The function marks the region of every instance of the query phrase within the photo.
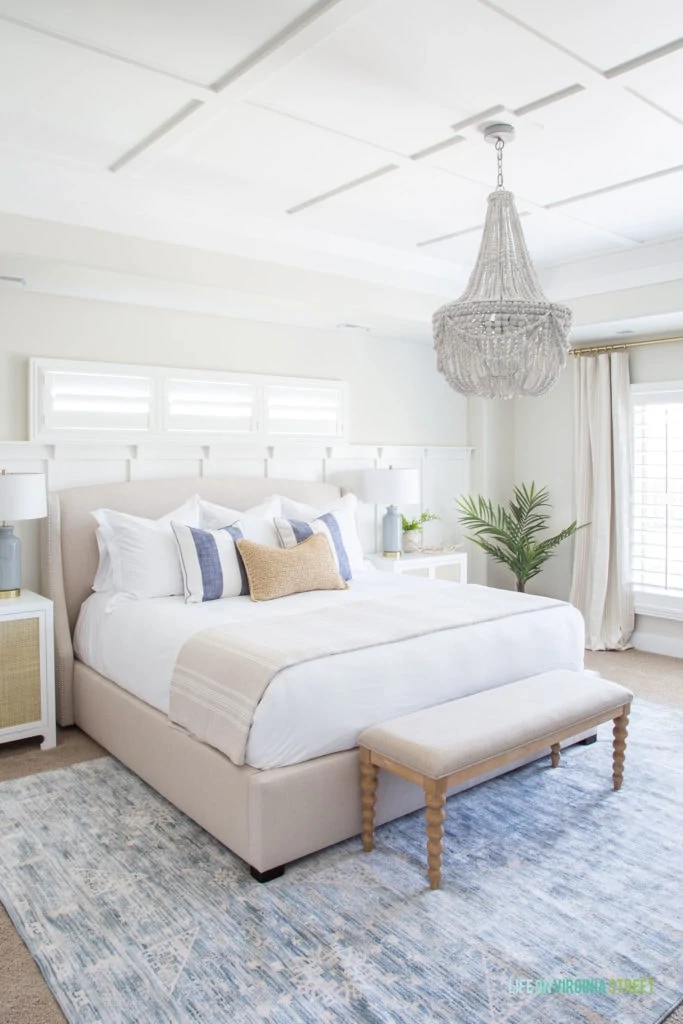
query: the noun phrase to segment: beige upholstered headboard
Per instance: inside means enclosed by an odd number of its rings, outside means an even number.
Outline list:
[[[97,508],[109,508],[149,518],[159,518],[196,493],[211,501],[243,511],[276,493],[319,507],[340,496],[340,489],[334,485],[313,482],[243,477],[195,477],[169,480],[151,480],[80,487],[53,492],[49,495],[49,515],[42,528],[42,590],[54,601],[55,624],[55,656],[58,720],[61,725],[73,724],[73,654],[72,637],[81,605],[90,593],[98,562],[97,542],[95,538],[96,522],[90,513]]]

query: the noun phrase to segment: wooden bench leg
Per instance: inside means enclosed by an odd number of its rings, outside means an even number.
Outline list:
[[[560,752],[561,750],[559,742],[551,745],[551,764],[552,768],[556,768],[559,766],[561,753]]]
[[[613,786],[614,790],[619,790],[622,784],[630,707],[630,704],[624,707],[620,716],[616,717],[613,721]]]
[[[445,818],[446,780],[425,779],[424,785],[426,802],[428,870],[430,889],[439,889],[441,884],[442,848],[444,831],[443,824]]]
[[[371,752],[366,748],[359,748],[361,776],[362,826],[362,836],[363,850],[368,853],[374,849],[374,825],[378,770],[377,766],[371,762]]]

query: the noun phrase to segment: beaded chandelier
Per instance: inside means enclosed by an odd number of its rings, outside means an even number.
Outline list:
[[[497,190],[488,196],[488,207],[479,254],[466,289],[460,298],[441,307],[433,316],[434,343],[438,367],[453,389],[463,394],[492,398],[542,395],[553,387],[566,363],[572,314],[568,307],[548,302],[542,290],[528,252],[512,193],[503,188],[502,154],[505,141],[515,137],[510,125],[493,125],[485,130],[486,140],[495,142],[498,162]]]

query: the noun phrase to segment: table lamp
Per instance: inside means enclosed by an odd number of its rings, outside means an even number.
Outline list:
[[[14,535],[13,528],[8,521],[19,521],[42,518],[47,515],[46,483],[44,473],[8,473],[3,469],[0,478],[0,599],[20,596],[21,580],[21,549],[20,540]]]
[[[414,504],[420,501],[420,483],[418,471],[413,469],[397,469],[388,468],[365,470],[363,474],[362,498],[369,504],[386,505],[387,509],[382,522],[383,553],[384,557],[399,558],[402,552],[402,517],[397,507],[398,504]]]

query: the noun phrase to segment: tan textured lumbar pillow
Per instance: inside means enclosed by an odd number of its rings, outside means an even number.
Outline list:
[[[248,578],[251,598],[255,601],[264,601],[299,593],[318,590],[343,590],[349,587],[338,572],[328,540],[321,534],[314,534],[292,549],[276,549],[244,539],[236,541]]]

